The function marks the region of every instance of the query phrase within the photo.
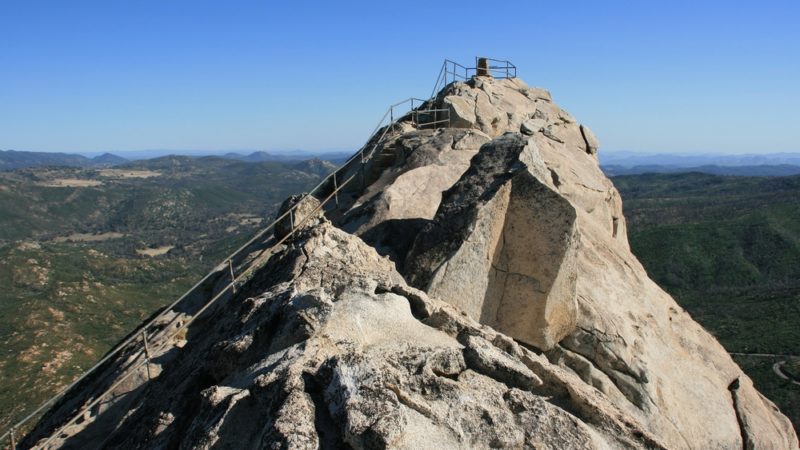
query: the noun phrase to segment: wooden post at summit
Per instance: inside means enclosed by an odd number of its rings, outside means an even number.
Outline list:
[[[489,69],[489,62],[487,58],[480,57],[477,61],[476,74],[478,76],[487,76],[491,77],[492,76]]]

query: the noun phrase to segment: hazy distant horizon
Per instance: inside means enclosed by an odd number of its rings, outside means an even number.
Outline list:
[[[105,154],[110,154],[130,159],[143,159],[155,157],[171,155],[182,156],[205,156],[222,155],[230,153],[235,153],[243,155],[247,155],[258,152],[264,152],[275,155],[319,155],[349,153],[355,152],[355,149],[325,149],[316,151],[312,150],[298,149],[234,149],[212,150],[172,149],[153,149],[116,151],[112,150],[102,151],[46,151],[5,148],[0,148],[0,151],[14,151],[38,153],[56,153],[74,155],[79,155],[91,158]]]
[[[782,152],[766,153],[744,152],[739,153],[729,152],[691,152],[608,150],[601,150],[598,154],[601,165],[613,165],[630,167],[652,165],[669,165],[687,167],[710,165],[731,166],[754,165],[778,165],[787,164],[800,166],[800,152]],[[288,149],[273,149],[269,150],[257,149],[190,150],[186,149],[175,150],[169,149],[150,149],[148,150],[72,152],[33,152],[37,153],[59,153],[77,155],[92,158],[108,153],[130,160],[138,160],[156,158],[170,155],[183,156],[221,156],[232,153],[245,156],[259,152],[263,152],[278,156],[318,157],[327,155],[336,156],[352,154],[355,149],[326,149],[322,150]],[[0,148],[0,151],[12,150],[19,151],[25,150]]]
[[[146,149],[145,150],[107,151],[73,152],[76,154],[92,157],[108,153],[123,157],[127,155],[140,155],[151,154],[159,156],[173,155],[188,156],[203,156],[222,155],[232,153],[247,155],[258,152],[263,152],[275,155],[323,155],[328,154],[351,153],[356,151],[353,149],[328,149],[318,150],[292,149],[240,149],[202,150],[180,149],[176,150],[166,149]]]

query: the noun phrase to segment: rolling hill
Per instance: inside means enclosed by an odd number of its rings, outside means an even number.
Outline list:
[[[119,156],[107,153],[91,158],[76,154],[6,150],[7,151],[0,150],[0,171],[4,171],[30,167],[52,166],[53,167],[109,167],[126,163],[128,160]]]

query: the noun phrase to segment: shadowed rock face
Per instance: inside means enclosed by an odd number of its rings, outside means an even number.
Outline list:
[[[398,132],[389,134],[385,141],[376,152],[375,162],[369,166],[370,170],[366,177],[376,180],[362,192],[350,211],[338,225],[347,231],[361,235],[369,232],[374,226],[388,221],[423,218],[432,219],[441,201],[441,193],[454,184],[469,166],[469,161],[481,144],[489,141],[489,137],[477,130],[448,129],[430,130],[409,130],[401,125]]]
[[[177,341],[168,340],[169,333],[153,332],[157,372],[150,381],[142,369],[115,390],[114,395],[52,442],[67,448],[535,448],[562,449],[672,448],[681,449],[796,448],[797,436],[774,405],[761,396],[721,346],[649,278],[628,247],[620,195],[598,167],[595,135],[555,104],[545,90],[527,87],[522,81],[481,78],[449,85],[436,96],[436,106],[450,108],[453,128],[417,131],[407,122],[392,129],[373,160],[367,161],[366,187],[347,190],[335,224],[316,218],[272,254],[265,265],[260,253],[242,260],[259,268],[242,288],[203,313]],[[30,445],[59,428],[76,408],[94,398],[93,380],[68,393],[22,445]],[[140,349],[134,343],[93,378],[106,387],[124,375]]]

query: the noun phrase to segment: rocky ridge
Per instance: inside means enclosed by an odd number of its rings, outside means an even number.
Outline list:
[[[152,381],[142,374],[119,387],[117,394],[51,444],[68,448],[794,448],[798,441],[789,421],[757,390],[717,342],[651,281],[628,247],[619,194],[600,170],[595,156],[600,143],[590,130],[553,102],[548,92],[525,85],[521,80],[480,77],[447,86],[432,102],[450,111],[450,128],[419,130],[406,121],[388,131],[359,187],[351,189],[341,212],[307,221],[305,229],[274,251],[244,287],[204,313],[179,342],[165,342]],[[26,439],[32,444],[65,420],[67,408],[62,402]],[[100,374],[110,380],[119,376],[122,360]]]

